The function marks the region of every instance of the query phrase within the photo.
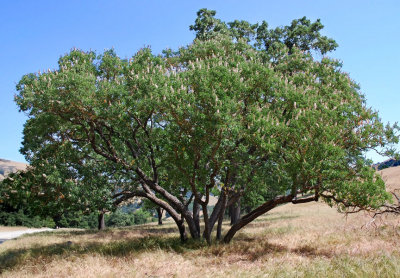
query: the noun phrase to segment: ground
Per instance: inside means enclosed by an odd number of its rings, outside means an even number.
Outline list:
[[[46,228],[42,228],[38,229],[22,227],[10,227],[0,226],[0,243],[3,243],[4,241],[19,237],[25,234],[28,234],[40,232],[52,230],[53,229]]]
[[[13,240],[7,241],[0,245],[0,269],[2,277],[396,277],[400,277],[400,217],[395,217],[371,221],[371,217],[365,214],[348,215],[347,217],[322,203],[309,203],[303,204],[281,206],[251,223],[234,238],[231,244],[217,244],[209,247],[204,243],[190,241],[182,245],[179,241],[178,235],[173,223],[167,223],[161,227],[153,224],[120,229],[110,229],[103,232],[78,230],[73,231],[67,230],[29,235]],[[227,221],[224,226],[225,232],[229,227]]]

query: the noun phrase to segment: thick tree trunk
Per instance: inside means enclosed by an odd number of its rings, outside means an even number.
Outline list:
[[[165,210],[174,220],[177,225],[180,232],[181,238],[185,240],[187,239],[185,228],[183,225],[185,220],[188,225],[191,236],[195,239],[200,238],[199,230],[193,218],[193,215],[177,198],[173,199],[173,198],[167,202],[159,198],[148,188],[146,184],[143,184],[145,192],[134,192],[123,194],[123,196],[113,203],[117,205],[123,201],[136,196],[144,197],[148,199]]]
[[[186,242],[187,238],[187,233],[186,235],[185,227],[183,219],[182,220],[178,222],[180,223],[176,223],[178,227],[180,235],[180,238],[181,242]]]
[[[163,224],[162,220],[163,210],[161,207],[157,207],[156,212],[157,210],[158,221],[158,225],[162,225]]]
[[[216,239],[219,240],[221,240],[222,232],[222,225],[225,212],[226,209],[227,199],[225,195],[223,196],[223,200],[221,208],[219,212],[218,220],[217,231]]]
[[[200,206],[196,198],[194,198],[193,203],[193,218],[198,235],[200,235],[200,219],[199,214],[200,210]]]
[[[98,216],[98,230],[104,230],[106,228],[105,223],[104,211],[101,211]]]
[[[231,220],[230,224],[233,225],[235,225],[238,221],[240,218],[240,213],[241,199],[239,198],[236,202],[229,206],[229,212]]]
[[[215,224],[217,221],[218,220],[221,209],[226,199],[226,195],[222,192],[209,218],[209,233],[211,234]],[[205,238],[205,230],[203,233],[203,237]]]
[[[193,219],[193,215],[178,198],[171,194],[163,188],[156,183],[149,180],[142,184],[146,191],[147,198],[154,202],[156,204],[162,207],[172,216],[177,224],[180,231],[182,230],[177,222],[182,217],[179,215],[182,215],[186,221],[188,225],[192,238],[199,238],[200,234],[197,230],[195,223]],[[158,193],[168,201],[166,202],[156,197],[155,194],[151,194],[147,186]],[[145,175],[140,169],[136,169],[139,176],[144,177]],[[173,213],[176,217],[174,218]]]
[[[164,201],[156,197],[155,194],[147,193],[148,192],[144,192],[140,195],[136,192],[136,196],[140,196],[145,197],[157,205],[166,210],[169,214],[174,220],[178,228],[180,235],[181,241],[183,242],[187,240],[186,230],[185,229],[184,222],[184,218],[182,218],[182,214],[186,219],[187,217],[189,227],[191,231],[192,230],[194,225],[193,220],[190,214],[186,209],[183,213],[179,214],[171,205]]]
[[[200,234],[197,227],[195,222],[193,218],[193,214],[188,210],[186,210],[181,214],[184,219],[188,225],[189,230],[192,238],[195,239],[196,239],[200,238]]]
[[[202,204],[203,215],[205,228],[204,229],[204,235],[208,245],[211,245],[211,234],[209,226],[209,219],[208,215],[207,204],[205,203],[206,204]]]
[[[259,216],[267,212],[275,207],[280,204],[287,203],[292,201],[294,197],[293,195],[290,195],[286,196],[278,196],[275,198],[263,204],[244,216],[240,219],[233,225],[232,226],[226,235],[225,234],[224,241],[225,243],[229,243],[233,237],[236,233],[238,231]]]

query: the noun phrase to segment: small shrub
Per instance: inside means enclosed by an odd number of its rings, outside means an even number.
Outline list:
[[[134,224],[138,225],[139,224],[144,224],[148,222],[149,218],[151,218],[152,217],[150,212],[147,211],[142,209],[139,209],[133,212],[134,220]]]

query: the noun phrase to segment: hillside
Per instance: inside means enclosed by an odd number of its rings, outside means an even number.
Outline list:
[[[5,179],[3,178],[9,174],[9,173],[18,171],[19,170],[25,170],[28,164],[19,162],[16,162],[0,158],[0,180]]]
[[[388,168],[378,171],[382,176],[383,180],[385,181],[387,190],[389,191],[400,190],[400,166],[395,166],[397,167],[392,167]]]

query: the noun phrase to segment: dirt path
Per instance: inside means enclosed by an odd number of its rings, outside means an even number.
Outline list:
[[[0,243],[2,243],[7,240],[19,237],[20,236],[26,234],[34,233],[47,231],[51,231],[54,229],[46,228],[42,228],[40,229],[27,229],[14,231],[0,232]]]

